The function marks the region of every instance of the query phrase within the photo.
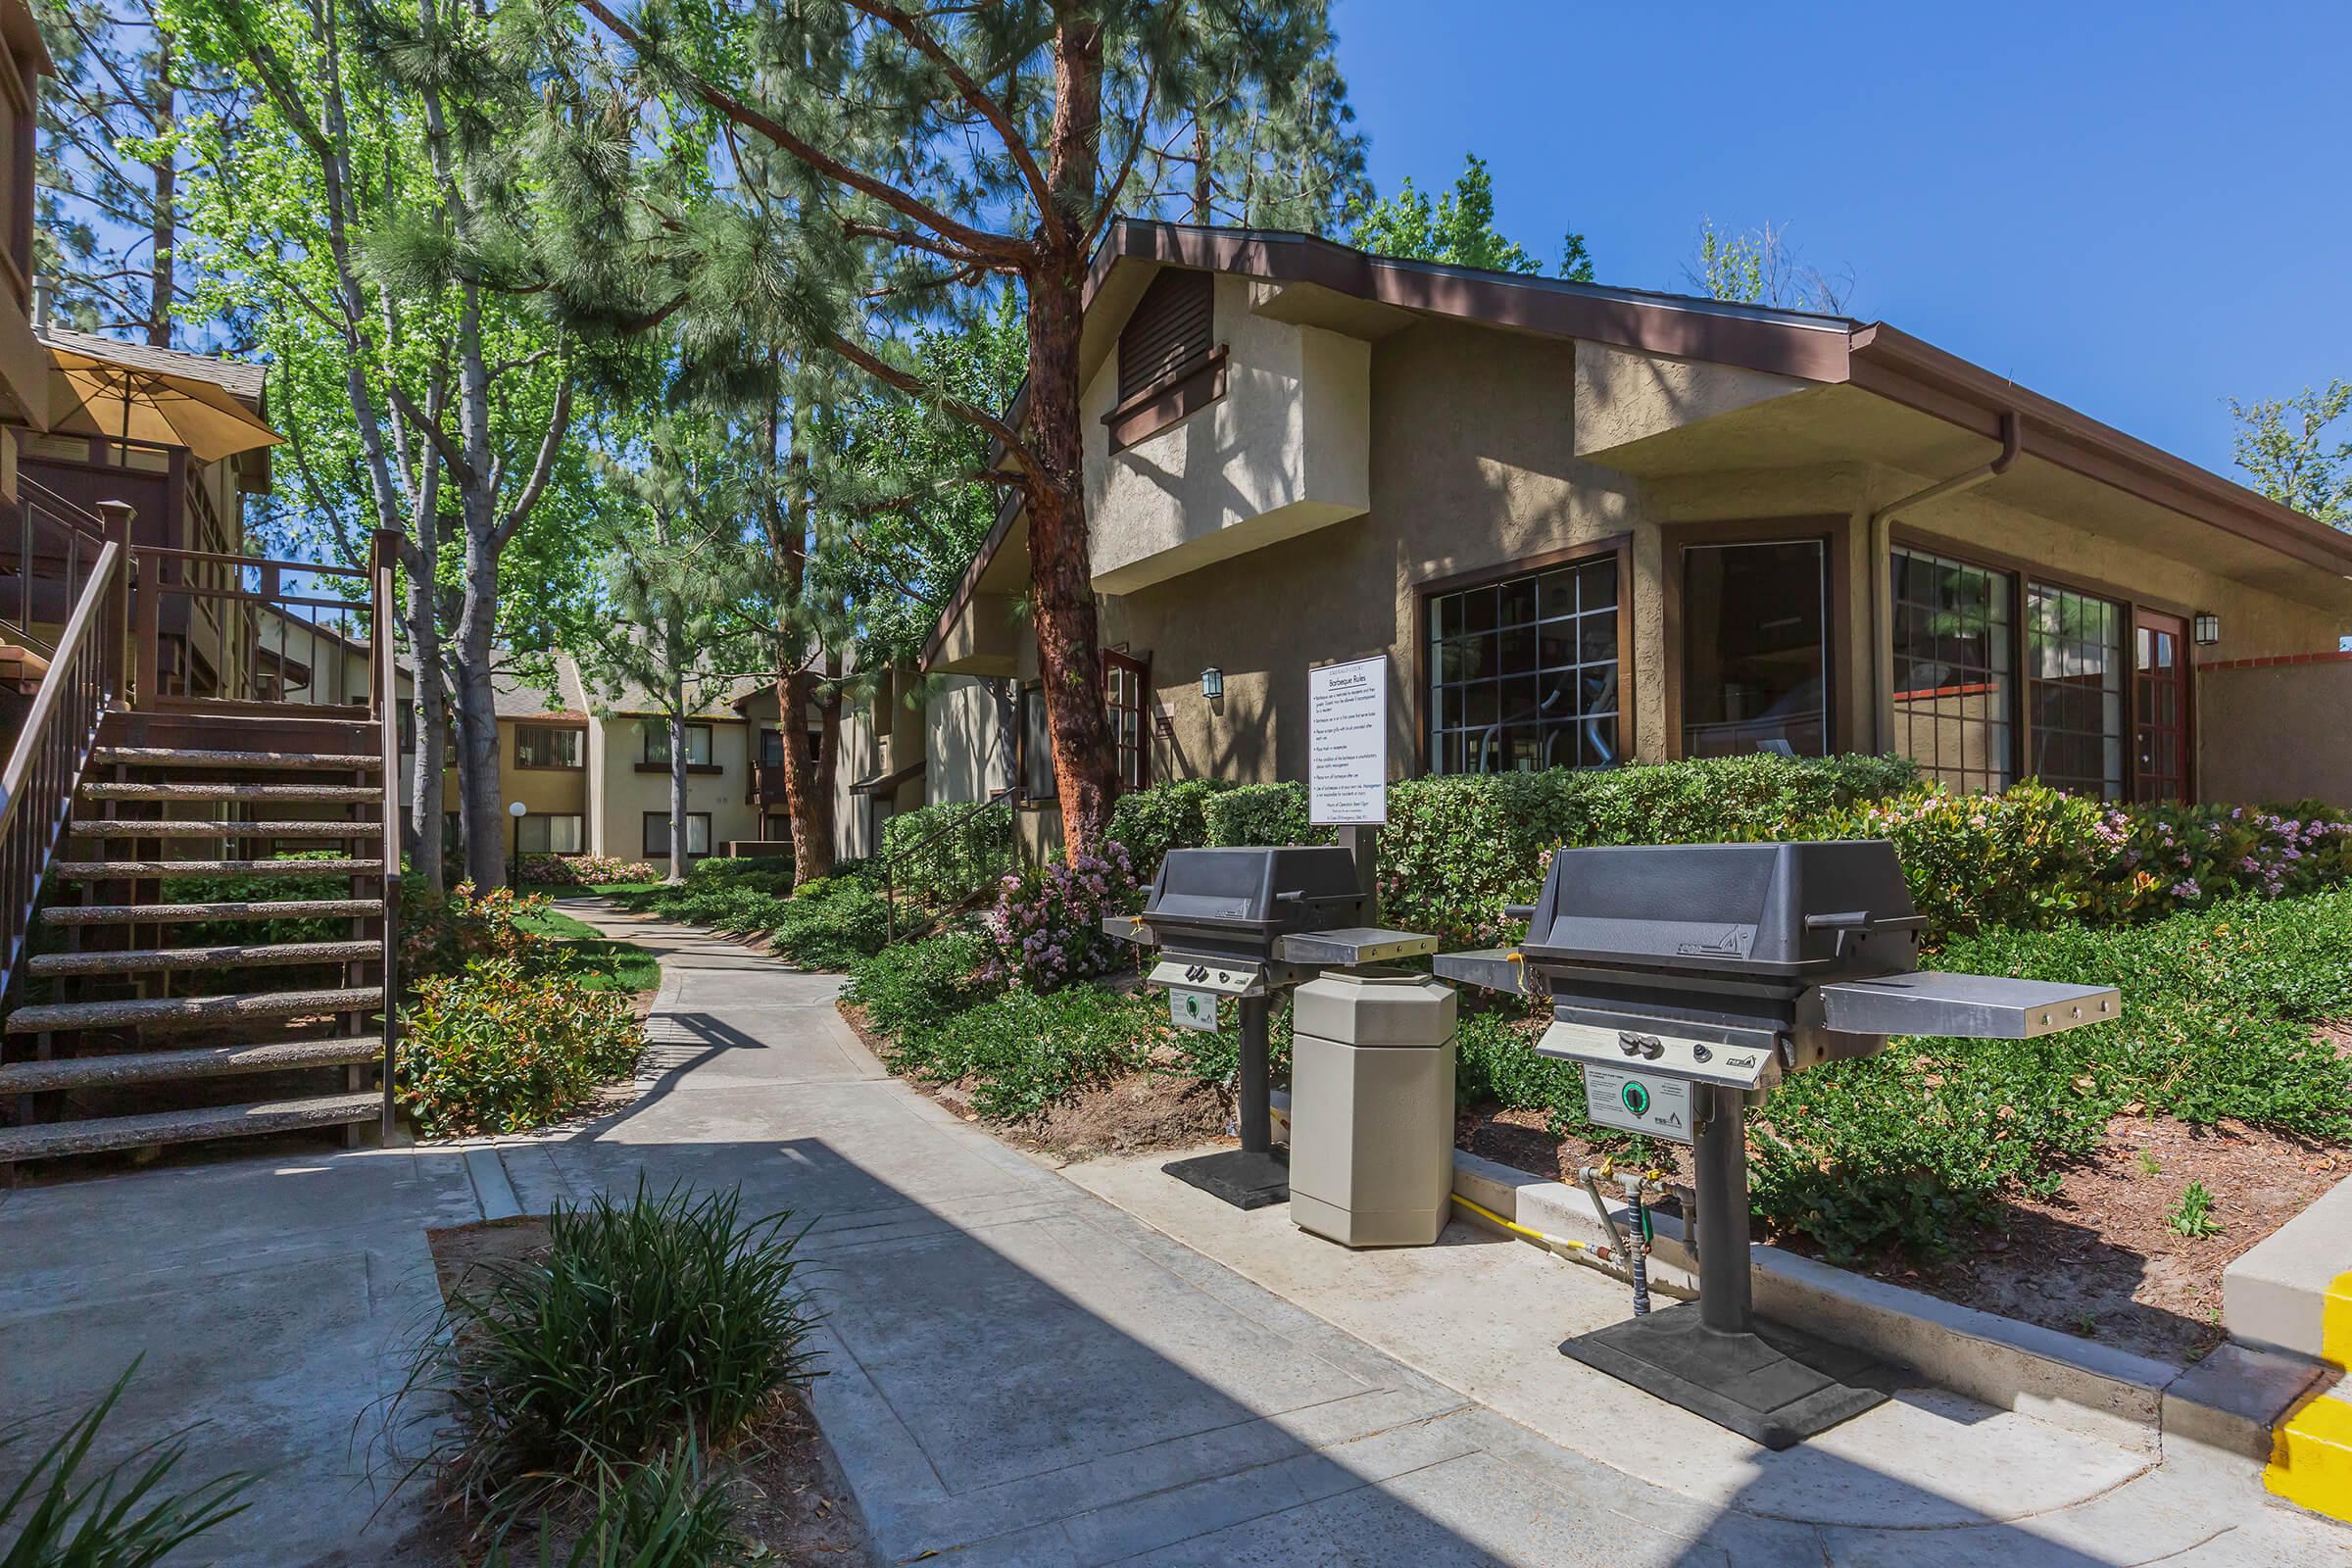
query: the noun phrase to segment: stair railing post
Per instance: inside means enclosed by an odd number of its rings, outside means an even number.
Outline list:
[[[105,653],[103,668],[109,705],[126,709],[129,705],[127,683],[134,666],[130,628],[130,583],[132,572],[131,531],[135,510],[126,502],[112,500],[96,504],[105,541],[118,545],[120,554],[110,577],[102,624]]]
[[[381,867],[382,937],[380,969],[382,982],[381,1130],[387,1146],[396,1136],[398,1037],[401,814],[397,721],[397,664],[393,643],[392,609],[402,535],[380,529],[374,535],[370,578],[372,623],[371,703],[377,721],[381,794],[379,853]]]

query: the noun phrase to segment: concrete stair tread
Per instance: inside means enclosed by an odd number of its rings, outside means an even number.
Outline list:
[[[374,1093],[359,1093],[0,1129],[0,1162],[92,1152],[153,1145],[210,1140],[375,1120],[381,1111],[381,1097]]]
[[[172,948],[44,954],[27,960],[26,972],[35,975],[123,974],[161,971],[372,960],[381,956],[381,943],[372,939],[307,943],[268,944],[229,944]]]
[[[102,746],[96,750],[95,761],[102,764],[210,769],[230,768],[260,770],[313,769],[340,771],[379,771],[380,756],[362,754],[331,754],[166,747]]]
[[[81,783],[76,798],[85,801],[208,801],[365,803],[381,801],[382,790],[376,786],[311,784],[256,784],[232,782],[195,782],[131,783],[98,781]]]
[[[43,908],[43,923],[61,925],[174,923],[219,919],[260,919],[305,917],[369,917],[383,913],[382,901],[375,899],[341,900],[235,901],[204,903],[130,905],[53,906]]]
[[[363,1036],[103,1054],[0,1064],[0,1095],[104,1088],[293,1069],[363,1064],[378,1060],[383,1053],[380,1036]]]
[[[301,837],[310,838],[376,839],[384,834],[381,821],[314,820],[220,821],[196,819],[74,818],[70,821],[67,832],[72,837],[104,839]]]
[[[209,920],[380,916],[384,910],[381,899],[349,899],[339,900],[237,901],[136,905],[49,906],[42,910],[42,922],[55,925],[164,924]]]
[[[323,858],[314,859],[123,860],[59,860],[53,866],[54,875],[67,880],[146,879],[190,875],[283,876],[317,875],[357,876],[381,876],[385,863],[382,859]]]
[[[18,1007],[8,1014],[4,1027],[7,1034],[292,1017],[308,1014],[374,1010],[382,1004],[382,987],[376,986],[190,997],[48,1004]]]

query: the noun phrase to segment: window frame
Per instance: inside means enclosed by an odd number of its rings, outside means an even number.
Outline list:
[[[516,724],[514,728],[514,766],[521,771],[584,771],[586,728],[578,725],[532,722]],[[545,735],[568,735],[575,738],[572,748],[576,760],[569,762],[533,762],[524,760],[524,737],[533,733]]]
[[[1888,723],[1884,749],[1908,758],[1899,743],[1891,708],[1894,694],[1893,639],[1902,605],[1893,592],[1893,557],[1898,552],[1998,576],[2008,586],[2002,623],[2007,661],[2007,670],[1991,672],[2005,677],[2006,691],[1998,724],[2007,742],[1995,772],[2003,779],[2002,790],[2017,783],[2025,753],[2020,719],[2029,676],[2025,667],[2028,645],[2027,630],[2019,624],[2030,573],[2016,565],[1996,563],[1972,555],[1899,536],[1891,537],[1884,567],[1889,615],[1886,627],[1886,715]],[[1966,774],[1967,768],[1938,769],[1913,758],[1930,776],[1944,770]]]
[[[1431,730],[1431,617],[1435,602],[1443,596],[1568,566],[1588,564],[1603,557],[1614,556],[1618,577],[1617,655],[1619,688],[1618,750],[1622,765],[1636,758],[1636,717],[1634,701],[1634,605],[1637,589],[1634,576],[1633,534],[1628,531],[1530,555],[1483,567],[1422,578],[1414,583],[1412,686],[1413,752],[1415,776],[1431,776],[1434,760]]]
[[[641,813],[641,852],[644,858],[668,860],[669,857],[668,829],[671,813],[666,810],[648,810]],[[709,858],[713,852],[711,812],[691,810],[686,813],[688,821],[688,858]],[[703,820],[705,848],[699,853],[692,848],[693,823],[697,818]],[[658,849],[649,830],[657,822],[661,824]]]
[[[1149,788],[1151,776],[1151,662],[1148,656],[1138,656],[1127,650],[1106,648],[1100,650],[1101,681],[1120,792]],[[1112,673],[1115,668],[1134,682],[1135,702],[1132,709],[1114,708],[1111,702]],[[1136,736],[1131,759],[1120,760],[1120,753],[1126,749],[1119,732],[1118,714],[1129,711],[1135,714]]]
[[[1102,416],[1109,452],[1114,455],[1178,423],[1222,398],[1227,390],[1228,346],[1218,341],[1216,326],[1217,274],[1203,270],[1169,266],[1154,275],[1121,326],[1112,356],[1113,407]],[[1136,380],[1128,375],[1129,335],[1154,291],[1169,280],[1181,280],[1203,291],[1206,300],[1197,348],[1148,379]]]
[[[516,820],[514,845],[516,854],[572,858],[585,855],[587,842],[585,814],[580,812],[527,812]],[[559,819],[566,819],[578,824],[576,839],[581,848],[570,851],[557,851],[550,848],[533,849],[522,843],[523,828],[534,822],[551,822]]]
[[[1020,683],[1015,706],[1014,802],[1018,807],[1033,808],[1058,804],[1058,783],[1053,767],[1051,746],[1050,721],[1046,718],[1043,681]],[[1044,789],[1035,791],[1030,788],[1030,772],[1034,750],[1031,741],[1033,704],[1037,727],[1044,740]]]
[[[723,765],[715,761],[715,725],[708,721],[688,721],[685,725],[688,753],[687,773],[697,776],[718,776],[724,773]],[[652,754],[655,740],[661,738],[666,751],[668,724],[667,718],[644,718],[640,720],[641,756],[635,766],[637,772],[667,773],[671,764],[667,758],[655,759]],[[692,760],[694,733],[699,730],[705,735],[705,756],[714,760],[698,762]]]
[[[1824,603],[1825,754],[1834,756],[1849,748],[1851,737],[1871,730],[1868,713],[1855,711],[1849,685],[1854,634],[1850,616],[1852,517],[1844,514],[1803,514],[1788,516],[1672,523],[1661,526],[1663,624],[1662,698],[1666,757],[1683,760],[1686,619],[1684,551],[1690,547],[1810,542],[1822,545],[1828,569]]]
[[[1926,530],[1897,523],[1889,532],[1890,548],[1913,548],[1973,566],[2000,570],[2012,578],[2013,683],[2011,728],[2014,752],[2010,771],[2013,781],[2029,776],[2025,764],[2031,757],[2030,630],[2026,622],[2026,598],[2034,585],[2104,600],[2120,609],[2125,700],[2123,717],[2124,781],[2119,804],[2138,801],[2133,756],[2136,692],[2132,681],[2137,630],[2144,611],[2192,624],[2193,609],[2157,597]],[[2184,649],[2186,705],[2183,716],[2185,760],[2183,800],[2199,801],[2199,733],[2195,700],[2194,644]],[[1891,625],[1886,628],[1887,652],[1891,658]]]

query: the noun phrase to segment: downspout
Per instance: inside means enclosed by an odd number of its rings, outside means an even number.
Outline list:
[[[1872,658],[1875,704],[1875,749],[1884,753],[1893,748],[1893,658],[1892,645],[1891,528],[1896,515],[1930,502],[1975,488],[2008,471],[2020,454],[2022,443],[2022,417],[2012,410],[2001,413],[2001,452],[1989,462],[1904,496],[1873,512],[1869,520],[1869,564],[1874,576],[1871,597],[1873,632]]]

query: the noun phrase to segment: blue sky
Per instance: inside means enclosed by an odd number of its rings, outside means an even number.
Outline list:
[[[1783,223],[1808,263],[1854,277],[1853,314],[1890,323],[2233,478],[2227,396],[2282,395],[2352,371],[2352,214],[2344,155],[2352,61],[2352,5],[2263,0],[2237,4],[1983,4],[1592,5],[1564,0],[1334,0],[1341,59],[1383,195],[1409,174],[1425,189],[1450,182],[1468,150],[1492,164],[1501,231],[1550,261],[1567,227],[1587,234],[1601,282],[1681,289],[1702,216],[1724,228]]]

